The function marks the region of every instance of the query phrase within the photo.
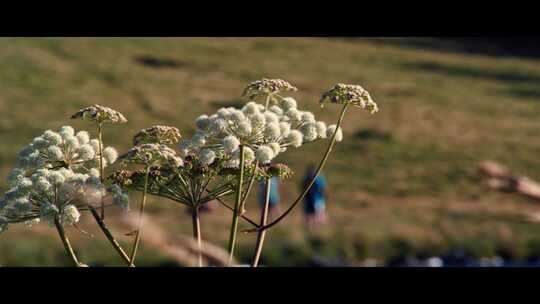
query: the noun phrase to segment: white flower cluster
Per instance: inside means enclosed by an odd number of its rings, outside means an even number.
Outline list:
[[[80,214],[78,208],[97,203],[102,195],[105,195],[105,187],[100,183],[99,172],[95,169],[90,170],[89,174],[76,173],[70,169],[62,168],[58,170],[51,170],[43,168],[35,171],[27,178],[23,174],[14,175],[10,183],[10,187],[0,204],[0,231],[6,229],[7,222],[24,222],[29,225],[37,223],[41,219],[53,224],[56,217],[62,224],[73,224],[79,221]]]
[[[105,122],[116,123],[126,123],[127,121],[123,114],[115,110],[108,107],[102,106],[96,104],[92,106],[81,109],[70,117],[73,119],[81,119],[86,120],[95,121],[100,124]]]
[[[80,216],[78,207],[84,207],[90,204],[98,202],[107,193],[104,186],[100,180],[100,174],[97,168],[99,163],[99,140],[91,138],[85,130],[77,132],[70,126],[64,126],[57,132],[47,130],[20,151],[16,166],[8,176],[9,188],[0,203],[0,231],[5,230],[7,223],[18,222],[24,222],[30,226],[42,220],[46,220],[52,223],[57,216],[61,223],[70,224],[76,223]],[[116,161],[118,155],[115,149],[111,147],[103,149],[104,167]],[[123,192],[112,192],[113,200],[123,206],[127,204],[127,198]]]
[[[167,146],[163,144],[149,143],[141,144],[133,147],[124,154],[118,158],[119,162],[126,164],[132,163],[133,164],[138,164],[150,166],[161,165],[168,165],[174,167],[178,167],[183,165],[183,160],[177,156],[175,151]]]
[[[297,108],[297,102],[291,97],[285,97],[267,109],[263,105],[253,102],[249,102],[241,109],[230,107],[219,109],[213,116],[203,115],[196,119],[197,131],[192,138],[181,140],[180,145],[180,154],[184,157],[189,155],[198,158],[203,165],[210,165],[217,159],[224,159],[224,167],[238,168],[240,161],[240,145],[244,145],[244,163],[249,164],[256,160],[266,165],[279,154],[286,151],[288,147],[299,147],[304,143],[311,142],[318,139],[327,138],[329,133],[325,123],[316,120],[312,112],[302,111]]]
[[[99,157],[99,143],[98,139],[90,139],[88,132],[84,131],[77,132],[70,126],[64,126],[57,132],[47,130],[40,136],[33,139],[32,143],[24,147],[19,153],[16,165],[18,169],[31,170],[39,168],[50,168],[68,167],[76,170],[80,168],[97,166]],[[104,166],[112,164],[116,159],[118,154],[114,148],[107,147],[103,149]]]
[[[369,92],[359,85],[355,85],[338,83],[333,87],[329,90],[323,94],[320,101],[322,107],[326,101],[333,103],[351,104],[359,108],[364,109],[368,111],[373,114],[379,111],[378,105],[374,102],[369,93]]]

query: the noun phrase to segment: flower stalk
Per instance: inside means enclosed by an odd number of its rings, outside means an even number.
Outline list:
[[[202,267],[202,256],[201,235],[200,221],[199,214],[199,207],[197,206],[193,206],[192,209],[192,214],[193,236],[194,238],[197,242],[197,261],[196,265],[199,267]]]
[[[242,188],[244,172],[244,145],[240,145],[239,150],[240,148],[240,160],[239,164],[240,168],[237,178],[237,187],[235,200],[235,204],[230,231],[230,235],[229,239],[228,248],[229,256],[228,265],[231,266],[232,261],[234,253],[234,249],[236,240],[238,223],[238,219],[240,215],[241,211],[240,209],[241,205],[242,195]]]
[[[62,225],[57,215],[54,220],[55,225],[61,240],[68,255],[72,261],[75,267],[81,267],[81,265],[77,258],[68,238]]]
[[[269,224],[261,226],[257,228],[246,230],[244,232],[248,233],[266,230],[272,227],[278,223],[290,213],[294,208],[308,193],[325,164],[331,152],[336,140],[336,136],[340,130],[339,128],[341,124],[348,106],[349,104],[345,103],[342,108],[340,115],[337,122],[336,127],[331,140],[324,155],[307,187],[304,190],[297,198],[289,208],[281,215]]]
[[[150,168],[149,164],[148,166],[147,164],[145,171],[145,180],[144,187],[140,209],[138,222],[137,226],[137,230],[133,247],[132,248],[131,256],[130,261],[130,266],[132,267],[134,266],[134,262],[139,246],[143,221],[144,214],[148,187],[148,179]]]
[[[265,177],[265,201],[263,209],[261,213],[260,226],[266,225],[268,214],[269,207],[270,191],[271,187],[270,182],[271,184],[271,179]],[[251,266],[256,268],[258,265],[263,246],[266,233],[266,230],[259,230],[257,236],[255,251],[255,254]]]

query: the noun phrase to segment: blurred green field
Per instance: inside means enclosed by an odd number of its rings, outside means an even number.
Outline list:
[[[501,254],[521,259],[540,252],[540,225],[527,220],[527,215],[540,212],[540,205],[512,194],[489,192],[479,181],[474,169],[479,160],[493,159],[531,178],[540,179],[540,167],[538,131],[540,112],[540,60],[465,54],[404,46],[403,40],[304,38],[32,38],[0,38],[0,172],[3,178],[11,168],[19,149],[44,130],[71,124],[77,129],[90,127],[87,123],[67,119],[79,108],[96,103],[112,107],[122,112],[129,120],[128,124],[106,128],[104,141],[122,152],[129,148],[133,134],[140,129],[156,124],[175,125],[187,136],[194,132],[194,119],[202,113],[210,114],[220,107],[241,104],[240,95],[247,82],[265,77],[285,79],[300,89],[294,96],[302,106],[328,122],[335,121],[340,107],[328,106],[321,110],[317,102],[321,93],[338,82],[362,84],[380,106],[380,112],[371,116],[367,112],[351,110],[344,120],[344,141],[337,146],[324,172],[330,184],[329,225],[311,232],[302,226],[301,207],[269,234],[262,259],[264,265],[308,265],[315,256],[342,260],[353,266],[368,258],[383,262],[399,255],[414,254],[427,256],[461,248],[479,257]],[[13,226],[0,236],[0,266],[70,265],[55,231],[43,223],[31,229]],[[90,217],[86,215],[80,226],[95,235],[92,239],[73,229],[67,230],[83,261],[92,265],[122,265]],[[191,233],[191,220],[181,206],[166,200],[150,199],[148,212],[170,235]],[[325,144],[314,144],[286,154],[281,160],[291,165],[296,174],[288,184],[282,186],[282,205],[288,205],[299,191],[298,186],[307,165],[318,160]],[[231,214],[222,208],[202,218],[203,239],[225,246]],[[169,259],[160,250],[143,243],[137,265],[160,265]],[[242,262],[249,262],[256,235],[240,235],[239,255]],[[152,67],[136,61],[141,55],[178,61],[177,67]],[[248,216],[258,219],[258,205],[254,195],[248,203]],[[130,230],[119,226],[113,230],[127,247],[130,237],[120,235]],[[137,210],[139,195],[133,194],[132,209]],[[5,179],[1,178],[0,190],[6,191]]]

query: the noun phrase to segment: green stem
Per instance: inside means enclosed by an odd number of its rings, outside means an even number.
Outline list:
[[[260,226],[264,226],[266,223],[268,215],[269,205],[270,191],[271,187],[270,182],[271,184],[271,179],[265,177],[265,201],[263,209],[261,213]],[[266,233],[266,229],[258,231],[256,245],[254,258],[251,267],[258,267],[259,260],[262,250]]]
[[[103,185],[104,179],[104,175],[103,156],[103,152],[102,131],[102,127],[101,123],[98,123],[98,131],[99,151],[99,156],[100,176],[100,180]],[[103,195],[101,195],[101,218],[104,219],[105,215],[104,206],[104,202]]]
[[[80,264],[76,256],[68,238],[63,227],[58,218],[59,217],[55,217],[54,223],[61,239],[65,249],[75,266],[76,267],[80,267]]]
[[[228,247],[229,256],[228,265],[231,266],[234,252],[234,248],[236,239],[238,223],[238,219],[240,214],[240,210],[242,195],[242,189],[244,170],[244,145],[240,145],[240,161],[239,166],[240,168],[239,173],[237,178],[238,182],[236,194],[236,199],[235,206],[233,214],[231,227],[229,240]]]
[[[109,241],[115,249],[119,254],[122,259],[131,267],[135,267],[131,263],[130,259],[123,249],[120,245],[118,241],[114,238],[112,234],[100,216],[98,212],[94,207],[90,206],[89,205],[89,209],[101,229]]]
[[[192,214],[193,234],[194,238],[197,242],[197,247],[198,251],[197,253],[198,259],[197,263],[198,267],[202,267],[202,256],[201,235],[200,224],[198,206],[194,206],[193,208],[192,206]]]
[[[140,211],[135,240],[131,253],[130,266],[134,266],[134,262],[137,252],[139,246],[142,226],[147,194],[148,182],[149,172],[150,166],[147,165],[146,167],[145,182]]]
[[[280,222],[284,218],[290,213],[293,209],[307,194],[310,189],[314,183],[320,172],[324,166],[335,143],[336,136],[340,126],[345,114],[348,104],[344,104],[339,117],[338,121],[336,125],[336,130],[335,130],[330,143],[323,157],[310,182],[307,186],[302,193],[284,213],[276,219],[270,223],[261,227],[244,231],[245,232],[254,232],[268,229]]]
[[[251,191],[256,175],[255,173],[257,169],[258,165],[258,161],[256,161],[255,165],[252,171],[248,186],[244,194],[241,204],[240,211],[241,209],[241,214],[244,214],[246,210],[245,209],[245,205],[248,197]]]
[[[230,206],[221,199],[222,198],[216,197],[216,200],[222,205],[228,209],[234,212],[234,208]],[[252,225],[256,227],[259,227],[259,225],[252,220],[250,219],[246,216],[242,214],[242,215],[239,216],[248,222]]]

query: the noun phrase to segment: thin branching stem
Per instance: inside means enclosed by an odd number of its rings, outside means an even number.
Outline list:
[[[202,267],[202,256],[201,235],[200,223],[199,214],[199,206],[192,206],[192,214],[193,234],[194,238],[197,242],[197,263],[198,267]]]
[[[235,202],[235,207],[233,213],[228,246],[229,257],[228,261],[228,265],[231,266],[234,253],[234,248],[236,240],[238,223],[238,219],[241,212],[240,208],[242,196],[242,190],[244,170],[244,145],[240,145],[240,165],[239,163],[240,169],[237,178],[237,182],[238,180]]]
[[[310,189],[314,183],[320,172],[324,166],[331,152],[335,142],[336,136],[339,130],[339,128],[344,117],[348,104],[344,104],[337,122],[336,128],[326,151],[322,159],[311,180],[308,185],[301,194],[285,212],[269,224],[262,226],[258,228],[246,230],[243,232],[254,232],[268,229],[280,222],[284,218],[291,212],[294,208],[307,194]]]
[[[215,199],[222,205],[228,209],[234,212],[234,208],[230,206],[221,199],[222,198],[216,197]],[[259,225],[252,220],[246,216],[245,215],[241,215],[239,216],[248,222],[252,225],[256,227],[259,227]]]
[[[102,124],[98,122],[98,131],[99,151],[99,156],[100,176],[100,180],[103,185],[104,180],[104,176],[103,155],[103,151],[102,130]],[[105,212],[103,195],[101,195],[101,218],[104,219],[105,217]]]
[[[248,186],[246,189],[245,193],[243,194],[243,198],[241,204],[240,211],[241,209],[241,214],[244,214],[246,210],[245,209],[245,205],[248,197],[250,193],[256,177],[256,173],[255,175],[258,165],[258,160],[257,160],[253,169],[251,173],[252,173],[250,178]]]
[[[54,223],[59,234],[61,240],[68,255],[76,267],[80,267],[81,266],[77,258],[68,238],[62,225],[58,217],[55,217]]]
[[[267,177],[265,180],[265,201],[263,209],[261,213],[260,226],[265,226],[268,216],[269,205],[270,195],[271,183],[271,179]],[[251,266],[256,268],[258,265],[263,246],[266,233],[266,230],[259,230],[257,236],[255,251],[255,254]]]
[[[142,227],[147,194],[148,182],[150,167],[149,165],[146,166],[145,177],[145,182],[140,211],[138,222],[136,235],[134,243],[131,254],[130,262],[130,266],[134,266],[134,261],[137,253],[140,241]]]
[[[131,263],[131,262],[129,257],[123,249],[117,240],[116,240],[107,226],[100,216],[98,212],[94,207],[90,206],[89,205],[89,209],[91,212],[98,225],[105,235],[113,247],[128,266],[133,267],[135,266]]]

